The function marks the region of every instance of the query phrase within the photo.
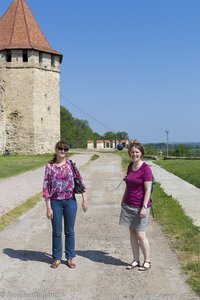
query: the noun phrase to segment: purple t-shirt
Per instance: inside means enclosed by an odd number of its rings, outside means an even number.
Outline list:
[[[153,177],[152,172],[150,168],[146,162],[144,162],[141,166],[137,171],[133,171],[132,168],[128,168],[127,176],[125,179],[126,186],[127,186],[124,202],[125,203],[130,206],[139,208],[143,206],[143,200],[145,192],[144,186],[144,182],[153,180]],[[147,206],[150,207],[150,198]]]

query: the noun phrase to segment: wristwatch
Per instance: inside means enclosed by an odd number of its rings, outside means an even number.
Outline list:
[[[148,207],[145,205],[143,205],[143,208],[147,209]]]

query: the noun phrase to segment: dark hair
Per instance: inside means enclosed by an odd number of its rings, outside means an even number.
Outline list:
[[[68,149],[67,152],[69,150],[69,146],[68,146],[67,142],[66,142],[62,140],[61,140],[57,142],[55,146],[55,151],[60,147],[67,148]],[[52,159],[52,160],[49,161],[49,163],[53,163],[52,164],[56,162],[56,153],[55,153]]]
[[[140,151],[142,154],[143,157],[145,155],[145,151],[143,146],[139,141],[135,139],[136,140],[131,141],[128,147],[128,152],[130,157],[130,153],[133,147],[135,147],[140,150]]]

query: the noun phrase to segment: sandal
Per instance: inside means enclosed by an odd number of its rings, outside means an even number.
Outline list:
[[[137,269],[140,271],[145,271],[151,268],[151,262],[147,261],[144,261],[143,265],[139,267],[141,268]]]
[[[140,262],[139,261],[135,261],[135,260],[125,268],[128,270],[129,270],[133,269],[137,267],[140,267]]]
[[[72,259],[67,259],[66,264],[69,268],[73,268],[72,269],[76,267],[76,265],[73,261]]]
[[[61,261],[61,260],[58,259],[56,260],[51,264],[51,268],[56,268],[60,265]]]

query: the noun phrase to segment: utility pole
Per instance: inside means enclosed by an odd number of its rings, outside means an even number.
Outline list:
[[[169,139],[169,130],[167,130],[169,129],[165,130],[166,135],[167,149],[167,155],[168,157],[168,153]]]

